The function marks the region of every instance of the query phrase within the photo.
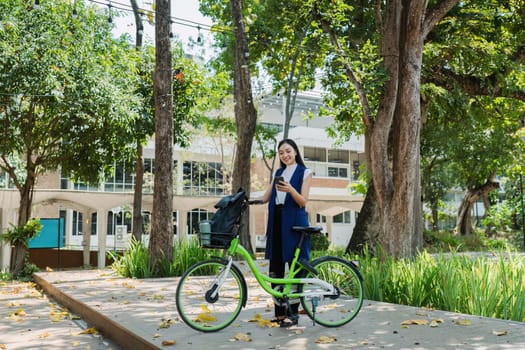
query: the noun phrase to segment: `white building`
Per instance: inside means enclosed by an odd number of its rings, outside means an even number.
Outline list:
[[[134,178],[133,170],[118,165],[114,174],[103,184],[94,188],[83,184],[76,184],[56,173],[47,174],[39,179],[34,196],[32,216],[42,218],[62,218],[64,222],[64,236],[61,249],[84,250],[85,265],[89,263],[89,251],[98,251],[98,267],[105,267],[105,251],[124,249],[131,232],[131,212],[133,200]],[[359,167],[364,161],[364,141],[353,136],[350,141],[336,147],[323,129],[333,121],[325,117],[304,118],[308,112],[317,113],[321,100],[320,95],[315,93],[305,93],[298,96],[289,136],[297,142],[307,166],[313,170],[314,176],[309,202],[307,206],[311,224],[319,224],[324,227],[332,244],[338,246],[346,246],[351,236],[355,222],[355,213],[360,210],[363,197],[352,195],[349,190],[349,185],[358,178]],[[198,222],[211,216],[214,210],[213,206],[224,193],[221,170],[222,162],[232,156],[235,145],[226,142],[219,145],[216,138],[198,136],[188,149],[175,149],[173,157],[175,166],[175,184],[173,204],[174,210],[173,214],[175,239],[181,239],[193,234]],[[19,199],[18,191],[8,187],[7,174],[0,174],[0,224],[2,232],[16,222]],[[146,232],[148,228],[147,218],[152,209],[152,198],[154,163],[154,143],[150,142],[144,149],[145,169],[145,183],[143,189],[143,209],[146,220]],[[283,122],[282,101],[280,96],[264,96],[260,107],[263,123],[281,126]],[[252,246],[263,246],[264,242],[266,206],[255,206],[251,211]],[[269,174],[259,159],[254,162],[252,176],[254,180],[252,192],[259,190],[268,182]],[[0,267],[5,268],[9,263],[10,248],[5,245],[0,248]]]

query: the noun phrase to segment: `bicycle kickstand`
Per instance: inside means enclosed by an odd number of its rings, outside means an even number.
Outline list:
[[[312,316],[313,326],[317,325],[316,324],[315,317],[316,312],[316,308],[318,304],[318,297],[313,297],[311,302],[312,304]]]

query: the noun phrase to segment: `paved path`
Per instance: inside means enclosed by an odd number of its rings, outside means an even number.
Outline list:
[[[110,270],[79,270],[75,271],[41,272],[36,274],[35,279],[49,295],[85,320],[113,342],[112,349],[232,349],[252,350],[273,349],[300,350],[311,349],[379,349],[448,350],[453,349],[490,350],[525,349],[525,323],[505,321],[461,314],[367,301],[358,316],[350,323],[340,328],[326,328],[318,325],[314,326],[305,314],[299,321],[299,326],[288,329],[258,327],[258,322],[249,322],[259,315],[264,319],[272,318],[271,299],[252,281],[248,281],[249,292],[247,305],[232,326],[215,333],[201,333],[193,330],[180,321],[175,306],[174,296],[178,278],[147,279],[139,280],[118,277]],[[39,347],[22,347],[26,334],[18,332],[6,332],[0,332],[0,344],[6,344],[6,349],[73,349],[70,342]],[[408,320],[424,324],[402,325]],[[3,311],[2,327],[7,322]]]

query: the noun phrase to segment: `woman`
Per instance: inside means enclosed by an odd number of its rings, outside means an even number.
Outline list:
[[[308,219],[305,207],[308,200],[312,177],[311,171],[305,166],[296,143],[290,139],[284,139],[278,145],[278,153],[281,167],[275,173],[273,185],[268,188],[262,199],[264,203],[268,202],[268,216],[266,249],[265,256],[269,261],[269,271],[271,277],[280,278],[284,277],[286,263],[290,263],[293,259],[294,251],[300,240],[300,234],[291,230],[292,226],[309,226]],[[285,302],[276,300],[275,307],[275,318],[272,322],[278,322],[281,327],[289,327],[298,323],[298,302],[291,302],[288,314]],[[300,258],[309,260],[310,250],[309,238],[303,242]],[[283,178],[279,181],[274,180]]]

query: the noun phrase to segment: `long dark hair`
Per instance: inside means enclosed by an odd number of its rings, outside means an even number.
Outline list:
[[[283,144],[289,144],[295,150],[296,154],[295,159],[296,163],[300,164],[303,166],[305,166],[304,162],[301,156],[300,152],[296,143],[291,139],[283,139],[278,143],[277,152]],[[286,168],[286,166],[281,160],[280,163],[281,168]]]

